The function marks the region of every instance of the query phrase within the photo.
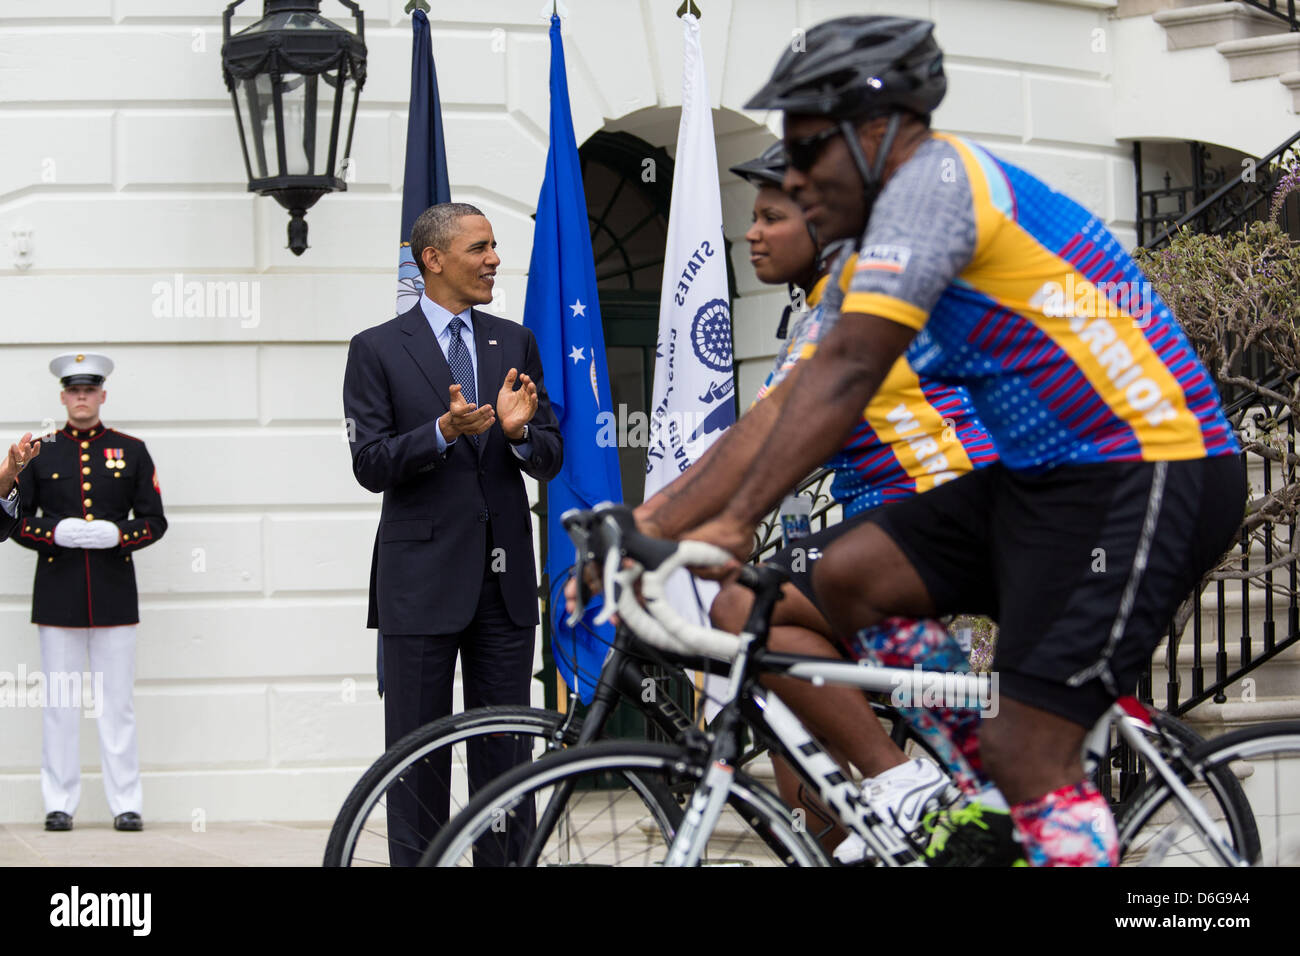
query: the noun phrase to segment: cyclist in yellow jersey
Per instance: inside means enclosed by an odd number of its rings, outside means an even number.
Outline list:
[[[1131,694],[1175,608],[1230,544],[1239,526],[1246,490],[1238,447],[1212,380],[1169,311],[1118,242],[1094,215],[1030,175],[964,139],[930,133],[928,118],[947,90],[941,55],[928,21],[859,15],[830,21],[808,30],[801,50],[783,53],[768,83],[746,106],[783,111],[789,167],[783,184],[825,239],[853,238],[858,254],[848,289],[828,288],[822,341],[796,377],[773,426],[756,430],[739,420],[712,469],[746,476],[712,519],[683,535],[747,554],[755,524],[807,470],[841,445],[901,354],[920,373],[967,388],[998,449],[1000,462],[883,508],[836,541],[816,567],[813,586],[836,634],[864,654],[902,667],[945,660],[945,634],[920,620],[958,611],[990,614],[1001,626],[994,667],[1001,681],[997,715],[979,723],[945,715],[940,722],[978,781],[991,778],[1011,805],[1009,814],[982,813],[974,802],[943,849],[949,863],[1011,857],[984,837],[1017,838],[1032,866],[1091,866],[1117,863],[1118,839],[1106,800],[1082,774],[1079,748],[1087,730],[1120,695]]]

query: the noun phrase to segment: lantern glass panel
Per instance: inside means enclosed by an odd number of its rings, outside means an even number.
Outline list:
[[[276,13],[263,18],[240,32],[241,35],[248,35],[289,30],[317,30],[326,31],[337,30],[337,27],[320,15],[315,13],[297,11]]]
[[[248,152],[248,158],[254,179],[261,179],[279,174],[276,147],[276,135],[270,77],[265,74],[240,81],[239,86],[243,101],[240,108],[240,120]]]
[[[343,157],[335,156],[335,169],[328,168],[330,147],[336,97],[339,86],[339,69],[334,69],[319,75],[286,74],[281,80],[286,156],[286,173],[292,175],[337,175]],[[351,82],[344,81],[344,105],[350,105]],[[340,127],[345,133],[348,114],[340,116]]]

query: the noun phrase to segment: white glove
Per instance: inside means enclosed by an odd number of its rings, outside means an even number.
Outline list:
[[[80,518],[69,517],[61,520],[56,526],[54,530],[53,540],[56,545],[66,548],[81,548],[81,530],[90,523]]]
[[[107,549],[116,547],[120,544],[121,538],[120,530],[115,523],[105,520],[86,521],[78,536],[81,541],[80,547],[87,549]]]

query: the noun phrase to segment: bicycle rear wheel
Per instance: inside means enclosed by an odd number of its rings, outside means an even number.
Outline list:
[[[366,771],[345,800],[328,837],[323,866],[389,866],[388,803],[394,793],[415,794],[417,777],[422,777],[423,789],[432,784],[445,789],[449,795],[449,814],[454,817],[464,806],[468,795],[467,752],[473,740],[515,740],[521,750],[537,757],[551,747],[575,743],[582,724],[576,719],[566,728],[563,713],[521,706],[484,707],[443,718],[412,731],[392,746]],[[417,838],[404,847],[417,859],[428,841]]]
[[[1211,799],[1223,810],[1222,819],[1216,817],[1217,832],[1230,837],[1234,850],[1243,861],[1262,866],[1300,866],[1300,721],[1287,721],[1247,728],[1206,742],[1189,753],[1177,768],[1180,778],[1203,803]],[[1121,844],[1127,837],[1134,846],[1124,864],[1155,866],[1214,866],[1225,865],[1211,849],[1211,841],[1193,824],[1164,781],[1153,778],[1137,793],[1120,822]],[[1225,799],[1223,781],[1227,776],[1240,786],[1248,800],[1249,820],[1243,820],[1234,800]]]
[[[525,854],[507,844],[510,824],[531,809],[539,820],[557,794],[563,803],[554,826],[538,834],[534,865],[652,866],[662,864],[681,818],[681,808],[703,775],[708,756],[673,745],[608,741],[547,756],[531,766],[517,768],[484,789],[433,839],[420,864],[431,866],[471,866],[476,856],[497,859],[507,855],[512,866],[525,862]],[[735,771],[727,806],[707,845],[701,864],[719,866],[783,865],[828,866],[827,858],[793,813],[742,771]],[[676,812],[664,812],[663,794],[671,794]]]

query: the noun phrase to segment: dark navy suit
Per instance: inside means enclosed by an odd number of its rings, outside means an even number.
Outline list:
[[[450,713],[455,660],[459,652],[466,707],[527,703],[539,604],[531,520],[522,473],[545,483],[559,472],[563,441],[546,395],[535,338],[525,327],[474,309],[470,313],[477,364],[477,404],[493,404],[506,373],[513,366],[536,382],[540,404],[529,426],[528,456],[522,460],[511,448],[498,421],[475,442],[463,435],[440,454],[437,440],[438,418],[448,411],[453,373],[420,305],[405,314],[356,335],[351,342],[343,389],[345,414],[353,431],[351,446],[354,473],[361,486],[385,496],[372,564],[369,624],[383,634],[386,738],[389,746],[415,728]],[[390,857],[394,865],[410,865],[446,816],[448,763],[444,758],[409,789],[393,788],[387,798]],[[475,788],[529,755],[508,739],[497,746],[470,746],[470,786]]]

